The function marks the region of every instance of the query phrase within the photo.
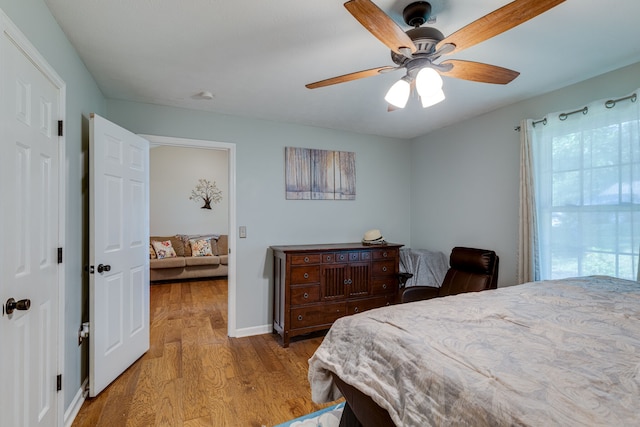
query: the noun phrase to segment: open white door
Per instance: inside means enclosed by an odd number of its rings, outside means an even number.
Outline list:
[[[149,349],[149,215],[148,211],[149,185],[149,143],[144,139],[116,125],[93,113],[90,118],[90,254],[89,309],[90,317],[89,358],[89,395],[94,397]]]
[[[57,247],[61,246],[60,205],[64,205],[60,164],[63,141],[58,135],[58,122],[64,109],[62,88],[63,83],[0,9],[0,294],[1,313],[0,324],[0,426],[52,426],[58,424],[60,418],[57,385],[59,351],[61,332],[59,328],[59,299],[62,265],[59,260]]]

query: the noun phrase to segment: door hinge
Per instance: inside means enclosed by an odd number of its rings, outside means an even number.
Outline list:
[[[57,377],[57,382],[56,388],[57,386],[57,391],[61,391],[62,389],[62,374],[58,374]]]
[[[58,122],[58,136],[63,136],[63,122],[64,121],[60,120]]]
[[[57,263],[60,264],[63,262],[63,249],[64,248],[60,247],[58,248],[57,249]]]

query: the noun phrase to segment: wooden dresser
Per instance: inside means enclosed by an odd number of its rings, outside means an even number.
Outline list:
[[[393,304],[396,300],[398,290],[399,252],[400,244],[392,244],[369,246],[358,243],[282,246],[271,246],[274,257],[274,285],[273,330],[281,335],[283,347],[288,347],[290,338],[318,330],[329,329],[333,322],[343,316],[357,313],[370,309]]]

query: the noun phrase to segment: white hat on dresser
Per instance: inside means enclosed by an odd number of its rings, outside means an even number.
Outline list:
[[[382,244],[386,243],[386,242],[379,229],[373,229],[366,232],[365,233],[361,243],[366,244]]]

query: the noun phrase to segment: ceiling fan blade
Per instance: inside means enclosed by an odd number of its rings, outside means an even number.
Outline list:
[[[382,72],[398,69],[397,67],[388,66],[384,66],[361,71],[360,71],[339,76],[323,80],[305,85],[308,89],[313,89],[355,80],[376,75]]]
[[[446,71],[436,68],[441,74],[450,77],[479,82],[497,84],[507,84],[514,80],[520,73],[512,70],[497,66],[477,62],[451,59],[441,62],[439,65],[443,66],[452,65],[451,69]]]
[[[539,15],[564,2],[566,0],[515,0],[467,25],[439,42],[436,49],[440,49],[447,44],[453,44],[456,48],[449,53],[458,52],[491,38],[519,25]]]
[[[363,26],[383,43],[393,51],[400,54],[405,54],[408,48],[413,54],[417,49],[410,37],[386,14],[377,6],[369,0],[349,0],[344,5],[347,9]]]

